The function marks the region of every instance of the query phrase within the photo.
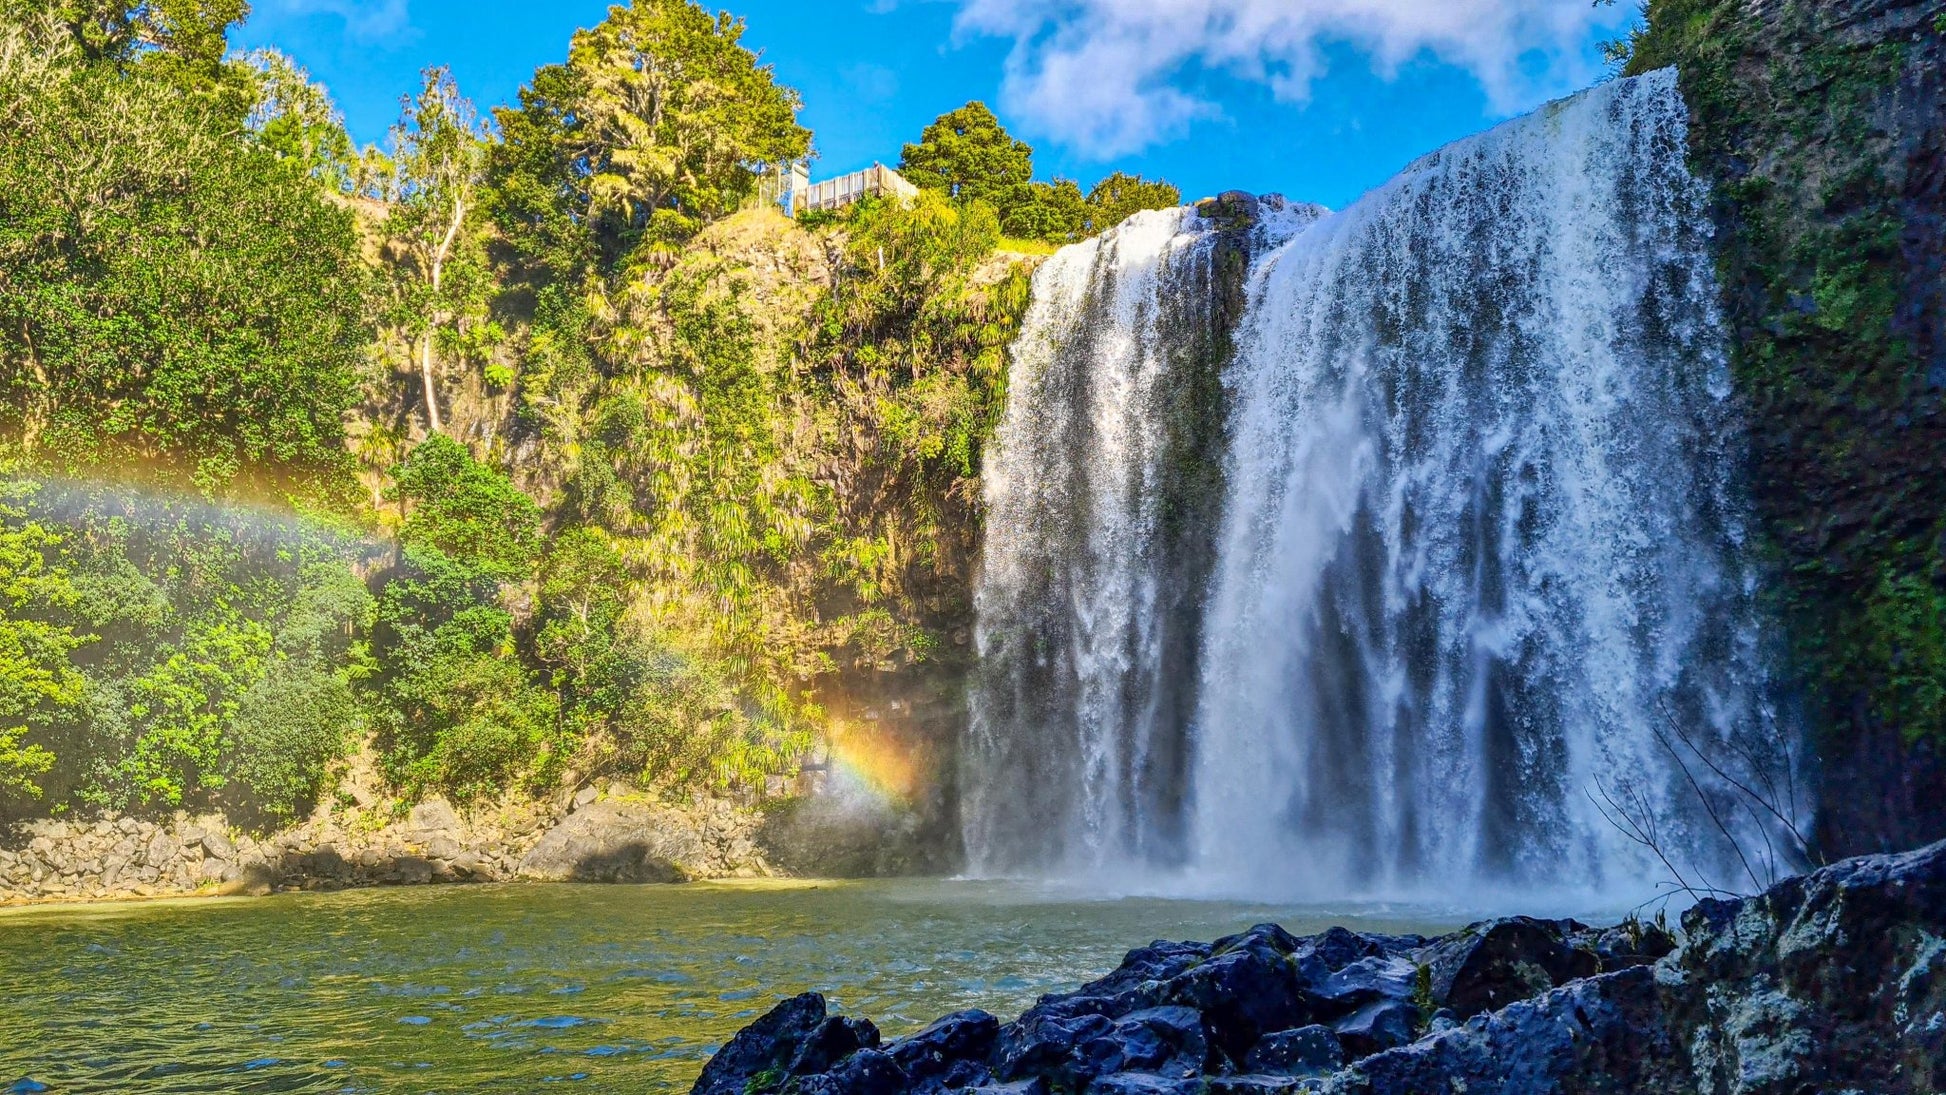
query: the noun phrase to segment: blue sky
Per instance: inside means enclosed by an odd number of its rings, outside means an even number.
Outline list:
[[[937,115],[976,97],[994,106],[1008,127],[1034,145],[1039,175],[1076,177],[1084,187],[1114,168],[1169,178],[1191,199],[1229,189],[1271,192],[1341,207],[1426,151],[1601,77],[1595,43],[1614,35],[1628,5],[1596,9],[1586,0],[731,0],[729,7],[748,21],[746,38],[804,98],[803,122],[816,133],[817,176],[898,159],[899,149]],[[510,101],[537,66],[563,60],[571,32],[603,18],[604,0],[534,3],[490,0],[257,0],[256,11],[234,40],[241,47],[277,45],[330,88],[358,142],[381,141],[423,66],[445,62],[481,108]]]

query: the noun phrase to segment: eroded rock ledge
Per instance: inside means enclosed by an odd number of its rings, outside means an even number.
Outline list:
[[[262,894],[277,890],[329,890],[360,886],[509,881],[656,882],[769,875],[774,872],[758,842],[763,818],[759,811],[717,799],[673,804],[637,797],[618,785],[603,793],[589,787],[555,802],[518,802],[461,812],[439,798],[395,811],[381,803],[340,812],[324,808],[300,824],[259,838],[235,829],[221,815],[34,820],[0,832],[0,906],[33,902],[64,902],[176,896]]]
[[[1043,1095],[1276,1095],[1300,1092],[1371,1095],[1654,1093],[1781,1095],[1830,1092],[1914,1093],[1946,1091],[1946,842],[1914,853],[1848,860],[1742,901],[1705,900],[1683,917],[1683,944],[1653,925],[1594,930],[1572,921],[1492,920],[1439,939],[1366,935],[1339,929],[1302,939],[1270,924],[1211,944],[1159,943],[1130,953],[1120,969],[1072,994],[1048,996],[1011,1024],[978,1010],[954,1014],[911,1036],[886,1043],[868,1020],[831,1016],[815,992],[785,1002],[739,1034],[706,1067],[692,1095],[888,1095],[961,1091]]]

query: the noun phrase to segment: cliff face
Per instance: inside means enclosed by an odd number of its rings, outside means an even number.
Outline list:
[[[628,626],[675,655],[712,666],[732,687],[740,716],[789,741],[767,778],[739,779],[739,790],[777,800],[825,783],[861,796],[813,796],[772,809],[765,836],[792,868],[821,875],[949,870],[956,858],[951,762],[964,722],[964,682],[972,664],[970,592],[980,543],[980,451],[1004,393],[1006,353],[1025,305],[1032,257],[1000,250],[992,220],[936,200],[901,207],[860,207],[831,222],[794,223],[767,206],[743,211],[708,227],[685,245],[592,290],[586,322],[569,332],[553,327],[508,275],[494,313],[506,332],[484,369],[448,368],[440,379],[448,433],[503,470],[544,509],[549,530],[598,529],[628,563]],[[354,435],[398,437],[409,450],[424,397],[407,358],[378,380]],[[596,741],[570,775],[577,781],[640,776],[605,760]],[[367,482],[377,500],[387,479],[380,463]],[[802,751],[808,777],[794,779]]]
[[[1646,28],[1634,38],[1630,72],[1676,64],[1694,116],[1692,162],[1716,189],[1722,291],[1735,338],[1735,371],[1752,428],[1752,478],[1781,617],[1822,769],[1820,839],[1828,855],[1909,846],[1946,834],[1946,588],[1946,258],[1946,19],[1937,3],[1906,0],[1650,0]]]

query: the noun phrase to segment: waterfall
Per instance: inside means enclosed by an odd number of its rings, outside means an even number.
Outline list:
[[[1036,272],[1032,304],[1014,351],[1007,410],[986,475],[988,537],[976,600],[981,684],[974,705],[963,792],[967,844],[975,870],[1073,866],[1180,855],[1188,757],[1183,727],[1194,712],[1200,643],[1200,593],[1212,560],[1196,542],[1217,516],[1223,394],[1220,374],[1234,317],[1222,317],[1226,267],[1233,284],[1247,247],[1293,231],[1322,211],[1272,202],[1240,240],[1188,209],[1139,213],[1104,237],[1062,250]]]
[[[1648,829],[1690,879],[1734,884],[1732,835],[1763,849],[1759,811],[1735,801],[1727,777],[1771,778],[1776,730],[1737,472],[1740,439],[1711,267],[1706,191],[1685,168],[1686,114],[1671,71],[1606,84],[1433,154],[1340,214],[1280,209],[1238,246],[1194,211],[1143,214],[1103,238],[1063,250],[1039,272],[986,482],[990,518],[977,605],[981,660],[961,781],[969,866],[976,874],[1130,871],[1154,882],[1283,893],[1442,892],[1476,882],[1636,893],[1665,869],[1614,821]],[[1224,254],[1248,262],[1246,304],[1225,308]]]

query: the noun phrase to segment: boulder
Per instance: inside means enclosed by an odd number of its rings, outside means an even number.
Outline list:
[[[791,1095],[897,1095],[909,1088],[909,1081],[889,1055],[873,1049],[863,1049],[846,1058],[842,1064],[827,1072],[807,1076],[793,1081],[788,1090]],[[759,1095],[759,1091],[748,1091],[748,1095]]]
[[[1300,1077],[1314,1076],[1333,1071],[1342,1066],[1345,1060],[1345,1051],[1336,1032],[1321,1024],[1268,1034],[1252,1048],[1242,1063],[1245,1071],[1254,1074]]]
[[[1242,1058],[1264,1034],[1309,1024],[1312,1020],[1296,965],[1290,959],[1299,942],[1276,925],[1261,925],[1242,935],[1218,941],[1213,956],[1192,966],[1169,981],[1160,995],[1160,1002],[1192,1007],[1203,1014],[1213,1042],[1233,1060]]]
[[[1587,936],[1588,928],[1571,920],[1543,920],[1527,917],[1513,917],[1476,924],[1431,946],[1421,960],[1431,968],[1431,997],[1463,1019],[1538,995],[1568,981],[1600,973],[1600,959],[1591,951],[1574,946],[1571,940]]]
[[[547,831],[519,863],[518,876],[528,880],[637,883],[683,881],[689,876],[684,864],[702,861],[707,853],[693,828],[674,812],[643,804],[604,799],[578,810]]]
[[[1332,1027],[1347,1055],[1354,1059],[1404,1045],[1414,1039],[1419,1021],[1418,1009],[1411,1004],[1399,999],[1381,999],[1366,1004],[1355,1012],[1336,1021]]]
[[[831,1015],[801,1040],[787,1068],[793,1076],[811,1075],[827,1071],[861,1049],[875,1049],[881,1044],[881,1038],[876,1026],[869,1021]]]
[[[277,882],[276,874],[261,858],[246,860],[227,871],[218,890],[219,894],[225,896],[263,896],[272,892]]]
[[[780,1089],[786,1076],[785,1070],[802,1042],[821,1029],[827,1018],[826,1000],[818,993],[805,993],[781,1003],[737,1034],[713,1056],[692,1088],[692,1095],[755,1095]]]
[[[226,832],[219,827],[211,827],[204,835],[202,841],[204,853],[213,859],[226,860],[232,859],[236,853],[235,845]]]
[[[1682,1075],[1656,994],[1654,970],[1639,967],[1586,980],[1479,1018],[1470,1024],[1362,1059],[1324,1082],[1320,1090],[1331,1095],[1459,1095],[1493,1091],[1502,1095],[1626,1095],[1697,1090]]]
[[[412,807],[407,820],[407,828],[427,834],[456,832],[461,826],[461,821],[453,807],[445,799],[434,797],[425,800]]]
[[[387,880],[406,885],[421,885],[431,882],[434,874],[434,868],[432,862],[420,856],[404,855],[391,860],[387,874]]]
[[[969,1010],[946,1016],[919,1032],[885,1046],[886,1051],[907,1075],[917,1081],[946,1077],[957,1063],[976,1061],[984,1062],[999,1033],[1000,1023],[995,1017],[985,1011]],[[967,1086],[967,1081],[963,1080],[955,1086]]]

